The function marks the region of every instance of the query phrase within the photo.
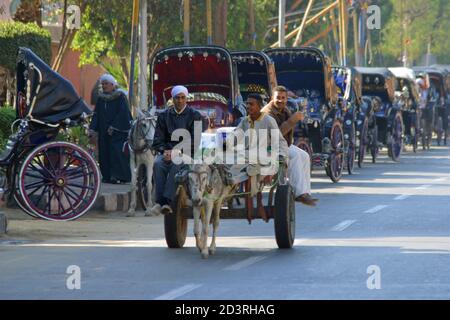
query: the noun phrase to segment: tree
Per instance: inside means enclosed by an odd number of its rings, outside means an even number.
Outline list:
[[[27,47],[34,51],[41,59],[47,63],[49,63],[51,56],[51,38],[50,33],[46,30],[41,28],[34,23],[10,22],[0,22],[0,29],[0,60],[0,91],[0,105],[6,102],[6,104],[11,104],[14,90],[14,74],[16,67],[16,58],[19,47]],[[6,88],[6,97],[4,94],[4,88]]]

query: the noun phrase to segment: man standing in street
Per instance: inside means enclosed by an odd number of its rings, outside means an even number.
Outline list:
[[[293,131],[298,122],[304,120],[304,116],[303,113],[299,112],[292,114],[287,107],[288,96],[288,92],[286,88],[282,86],[278,86],[274,89],[272,101],[264,107],[261,111],[270,115],[275,119],[281,132],[289,146],[289,151],[288,174],[290,183],[294,190],[295,194],[296,200],[306,205],[315,206],[318,199],[313,199],[311,196],[310,169],[310,158],[308,153],[293,144]]]

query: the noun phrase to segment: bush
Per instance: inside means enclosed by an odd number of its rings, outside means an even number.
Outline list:
[[[49,65],[51,58],[51,34],[45,29],[41,28],[34,23],[8,22],[0,22],[0,65],[6,68],[12,72],[14,72],[16,68],[16,59],[18,47],[25,47],[29,48]]]
[[[0,150],[3,150],[6,144],[8,138],[11,134],[11,125],[16,118],[16,113],[14,109],[10,107],[6,106],[0,108]]]

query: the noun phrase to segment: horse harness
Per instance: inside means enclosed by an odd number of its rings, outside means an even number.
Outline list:
[[[151,126],[156,127],[155,121],[153,121],[157,116],[149,116],[151,117],[138,118],[132,126],[129,132],[128,139],[128,144],[135,154],[144,153],[150,150],[155,157],[157,153],[156,150],[152,149],[152,140],[146,139],[147,135],[151,130]],[[134,146],[133,139],[135,132],[138,134],[138,138],[142,139],[146,142],[142,147],[138,148]],[[138,124],[143,120],[150,120],[150,126],[147,131],[144,132],[144,129]]]

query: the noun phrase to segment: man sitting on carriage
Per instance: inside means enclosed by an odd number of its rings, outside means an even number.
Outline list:
[[[196,120],[202,123],[202,117],[200,112],[187,105],[188,89],[183,86],[174,86],[171,92],[174,106],[164,111],[158,116],[152,148],[158,152],[154,165],[154,182],[156,194],[156,204],[161,206],[161,212],[165,214],[172,211],[170,205],[176,191],[174,182],[175,174],[180,170],[180,166],[172,162],[172,150],[180,141],[172,141],[172,133],[178,129],[185,129],[189,131],[191,138],[191,156],[194,152],[194,141],[200,141],[201,138],[195,139],[194,135],[194,128]],[[201,131],[195,134],[201,135]]]
[[[287,96],[288,92],[286,88],[282,86],[277,86],[274,90],[273,100],[262,109],[262,112],[269,114],[275,119],[280,130],[288,144],[289,148],[289,157],[288,174],[290,183],[294,190],[295,194],[296,200],[306,205],[315,206],[317,199],[313,199],[310,194],[311,187],[310,178],[310,158],[308,153],[293,144],[293,130],[299,121],[304,120],[304,116],[301,112],[291,113],[287,106],[288,97]]]

